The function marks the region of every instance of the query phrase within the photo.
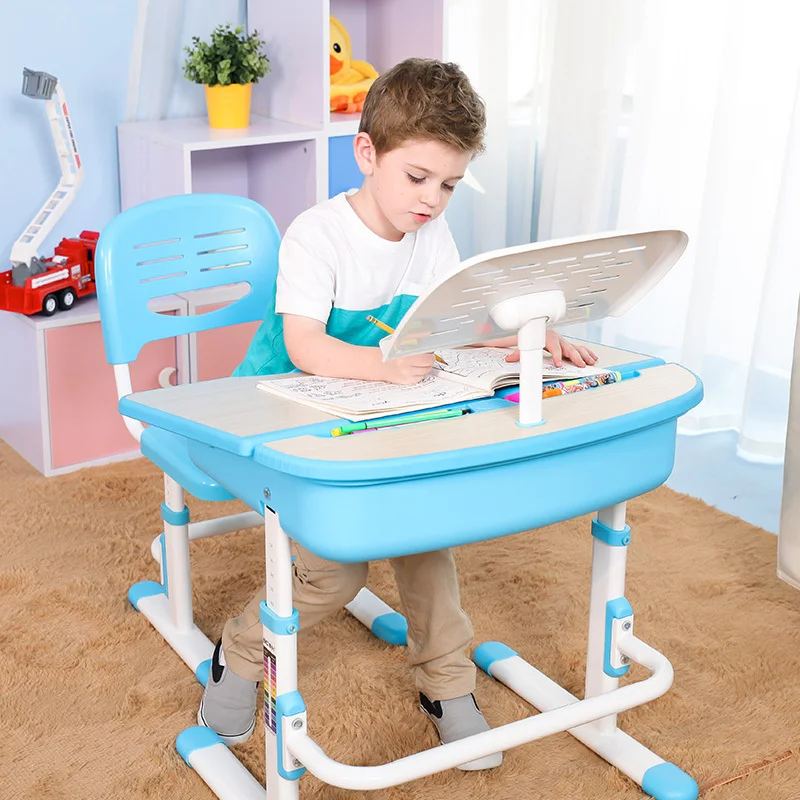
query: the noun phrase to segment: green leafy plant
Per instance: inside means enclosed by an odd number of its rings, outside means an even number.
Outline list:
[[[234,29],[228,23],[217,26],[211,33],[210,42],[202,42],[199,37],[192,37],[192,46],[184,48],[188,55],[183,66],[184,76],[190,81],[211,86],[222,85],[256,83],[270,71],[268,57],[261,52],[264,42],[256,31],[249,35],[245,35],[245,26],[239,26]]]

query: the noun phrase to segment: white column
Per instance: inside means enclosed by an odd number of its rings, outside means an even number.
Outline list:
[[[545,342],[547,318],[539,318],[528,321],[520,328],[518,336],[518,346],[520,354],[519,422],[521,426],[534,425],[542,421],[542,379],[543,349]]]

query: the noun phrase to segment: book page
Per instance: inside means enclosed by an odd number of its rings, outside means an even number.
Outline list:
[[[458,349],[443,349],[435,351],[447,364],[436,363],[433,368],[441,373],[442,377],[489,392],[505,386],[517,385],[519,377],[519,362],[506,362],[506,358],[516,348],[474,347],[467,347]],[[564,380],[600,374],[608,370],[606,368],[595,366],[581,368],[567,361],[556,367],[549,353],[545,352],[543,356],[543,380]]]
[[[513,348],[477,347],[468,347],[459,349],[444,349],[435,351],[447,364],[434,363],[434,369],[450,380],[490,392],[502,385],[505,378],[511,382],[507,385],[516,384],[519,374],[519,362],[510,363],[505,360],[510,353],[514,352]]]
[[[543,352],[543,378],[544,382],[558,380],[566,380],[602,374],[609,371],[609,367],[598,364],[591,366],[583,367],[579,367],[568,361],[563,361],[560,367],[555,366],[549,353]]]
[[[441,379],[433,372],[417,384],[399,385],[385,382],[332,378],[309,375],[261,381],[257,384],[258,388],[352,421],[356,421],[429,408],[484,397],[491,393],[477,391],[450,381]]]

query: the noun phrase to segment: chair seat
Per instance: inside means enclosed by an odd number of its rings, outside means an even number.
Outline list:
[[[188,453],[187,441],[185,437],[151,426],[144,429],[141,439],[141,453],[172,478],[187,491],[199,499],[213,501],[234,500],[234,496],[197,467],[190,459]]]

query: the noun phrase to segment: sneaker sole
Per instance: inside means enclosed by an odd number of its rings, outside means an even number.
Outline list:
[[[248,730],[240,734],[226,735],[215,731],[221,740],[228,746],[244,743],[251,737],[254,732],[256,722],[255,716]],[[203,716],[203,706],[202,701],[197,713],[197,719],[198,725],[215,730],[205,720]]]
[[[496,768],[502,764],[503,760],[503,753],[499,752],[462,764],[456,766],[457,769],[464,771],[478,771]],[[424,707],[421,704],[418,709],[435,724],[435,722]],[[444,744],[440,738],[440,745]]]

